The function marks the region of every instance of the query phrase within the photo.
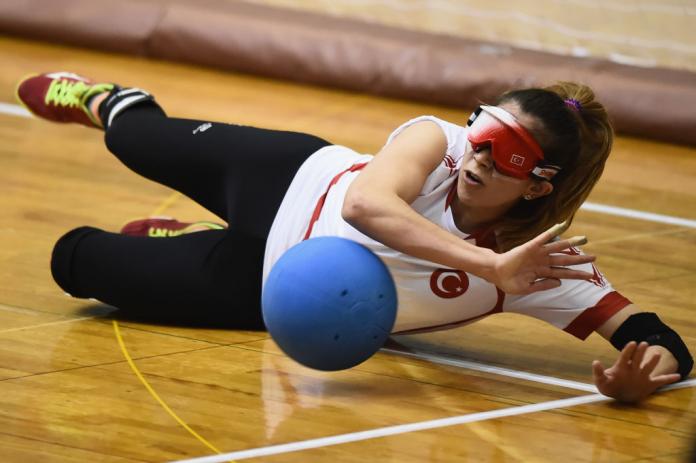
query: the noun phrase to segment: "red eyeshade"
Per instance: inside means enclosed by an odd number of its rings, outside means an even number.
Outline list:
[[[558,172],[559,168],[555,166],[538,166],[544,158],[543,152],[538,144],[525,128],[521,126],[514,116],[501,108],[493,106],[481,106],[469,121],[468,139],[474,149],[490,148],[492,157],[495,162],[497,170],[506,175],[517,178],[524,179],[528,178],[531,173],[549,179]]]

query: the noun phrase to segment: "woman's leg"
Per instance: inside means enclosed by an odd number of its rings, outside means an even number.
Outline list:
[[[213,325],[223,327],[262,329],[263,325],[260,306],[262,269],[265,241],[233,231],[219,230],[206,231],[169,238],[136,237],[110,233],[91,227],[80,227],[64,235],[55,245],[51,262],[51,269],[55,280],[64,290],[75,297],[92,298],[117,307],[124,312],[155,321]]]
[[[147,101],[121,111],[106,128],[105,144],[125,165],[145,177],[168,186],[185,194],[226,221],[239,232],[262,238],[266,237],[279,206],[296,172],[307,157],[329,143],[319,138],[301,133],[261,129],[252,127],[167,117],[155,102]],[[115,107],[119,101],[107,99],[100,110],[102,120],[110,120],[109,107]]]
[[[93,127],[106,125],[106,144],[124,163],[140,174],[181,191],[231,223],[232,230],[203,232],[165,239],[124,236],[86,227],[73,230],[58,241],[54,249],[51,266],[54,278],[64,290],[78,297],[95,298],[123,309],[160,314],[208,314],[239,327],[261,325],[260,298],[263,255],[267,233],[280,203],[296,171],[307,156],[329,143],[308,135],[168,118],[147,93],[137,89],[113,89],[101,104],[98,118],[87,108],[109,84],[95,85],[86,78],[67,73],[52,73],[26,78],[18,88],[18,97],[35,115],[57,122],[74,122]]]

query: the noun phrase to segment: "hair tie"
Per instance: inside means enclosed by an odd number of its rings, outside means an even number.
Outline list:
[[[564,100],[565,104],[570,108],[573,109],[578,112],[581,112],[582,108],[581,104],[577,99],[573,98],[568,98]]]

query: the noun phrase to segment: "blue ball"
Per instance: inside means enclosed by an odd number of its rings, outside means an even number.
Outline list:
[[[265,283],[262,298],[263,317],[271,337],[287,355],[303,365],[319,370],[332,371],[350,368],[370,358],[386,341],[394,325],[397,309],[397,296],[394,281],[384,263],[369,249],[353,241],[336,237],[319,237],[304,241],[289,249],[274,265]]]

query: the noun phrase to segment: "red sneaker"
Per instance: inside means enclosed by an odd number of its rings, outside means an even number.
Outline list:
[[[95,84],[86,78],[72,73],[64,72],[56,72],[54,73],[40,74],[26,78],[19,83],[16,90],[16,97],[29,111],[38,117],[55,122],[66,123],[78,123],[90,127],[102,127],[101,122],[89,111],[86,104],[91,97],[99,93],[112,91],[114,84],[106,83]]]
[[[120,233],[131,236],[143,236],[160,238],[177,236],[198,231],[213,230],[221,230],[226,228],[225,226],[210,222],[202,221],[190,223],[181,222],[171,217],[153,217],[149,218],[132,221],[123,226]]]

